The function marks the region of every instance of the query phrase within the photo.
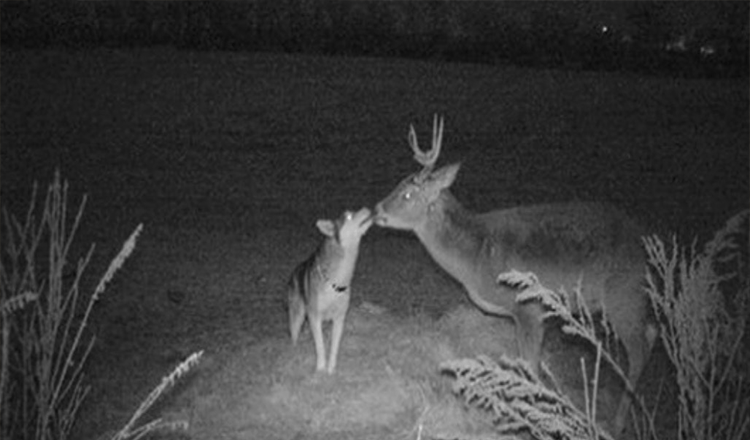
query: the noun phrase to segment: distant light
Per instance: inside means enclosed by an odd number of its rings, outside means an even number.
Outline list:
[[[674,40],[667,42],[665,47],[667,51],[680,52],[686,52],[688,48],[687,45],[688,41],[687,36],[681,35]]]
[[[602,25],[600,29],[600,30],[602,33],[606,33],[609,32],[609,27],[606,25]]]
[[[700,54],[703,56],[711,56],[715,54],[716,53],[716,49],[713,45],[709,44],[707,44],[700,47]]]

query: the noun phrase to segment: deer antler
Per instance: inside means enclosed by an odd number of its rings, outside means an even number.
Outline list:
[[[409,139],[409,143],[414,153],[414,159],[424,167],[422,171],[421,175],[424,176],[431,171],[438,159],[440,152],[442,141],[444,122],[443,118],[438,119],[437,113],[434,118],[433,130],[432,147],[429,151],[426,152],[421,150],[418,145],[416,133],[413,125],[410,125]]]

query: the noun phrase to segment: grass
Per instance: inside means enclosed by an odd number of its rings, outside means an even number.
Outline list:
[[[747,266],[748,220],[750,211],[744,211],[731,218],[700,251],[695,241],[688,249],[682,248],[674,236],[670,248],[657,236],[645,237],[645,246],[648,252],[651,271],[647,274],[648,290],[656,313],[661,319],[661,340],[676,371],[679,390],[678,439],[743,439],[750,433],[750,399],[745,392],[748,388],[745,362],[748,355],[745,341],[748,316],[750,309]]]
[[[535,438],[544,440],[561,439],[597,438],[611,439],[611,437],[598,427],[595,421],[595,412],[586,412],[596,406],[594,404],[582,411],[562,392],[548,388],[525,361],[501,356],[497,361],[481,356],[475,359],[463,359],[444,362],[441,366],[442,370],[455,375],[453,390],[457,395],[461,395],[467,403],[488,412],[500,436],[510,436],[527,432]],[[596,392],[592,396],[595,401]]]
[[[484,356],[473,359],[452,360],[441,364],[441,370],[451,373],[455,378],[453,392],[463,397],[466,403],[489,412],[499,435],[514,437],[526,433],[537,439],[609,439],[613,438],[599,425],[597,417],[599,378],[602,356],[626,384],[626,392],[634,393],[634,385],[628,382],[627,377],[608,350],[602,348],[611,338],[612,332],[605,320],[603,337],[597,335],[594,319],[581,297],[580,289],[576,290],[576,304],[581,304],[580,315],[573,315],[567,295],[562,292],[556,293],[543,286],[534,273],[522,273],[515,270],[498,275],[498,281],[524,287],[523,293],[518,295],[517,302],[540,301],[547,309],[543,319],[561,318],[563,332],[587,341],[597,348],[593,379],[589,380],[584,357],[580,358],[584,400],[583,405],[574,403],[558,383],[557,378],[544,363],[540,368],[549,378],[551,385],[542,381],[527,362],[502,356],[496,361]]]
[[[34,298],[25,309],[3,314],[3,319],[2,378],[3,434],[9,438],[67,438],[87,389],[83,381],[83,365],[93,346],[93,341],[83,337],[89,312],[95,301],[92,295],[82,321],[77,316],[80,311],[78,282],[93,251],[92,247],[73,269],[73,280],[65,284],[66,272],[71,270],[68,252],[83,212],[85,197],[69,226],[67,215],[67,184],[62,184],[58,174],[48,190],[40,213],[36,207],[36,186],[24,220],[20,221],[6,211],[4,215],[3,253],[0,273],[3,309],[22,298]]]
[[[198,363],[204,352],[200,351],[192,354],[178,365],[170,374],[163,378],[160,384],[155,388],[151,392],[142,402],[125,425],[111,437],[111,440],[137,440],[159,431],[185,431],[190,427],[186,420],[166,421],[160,418],[155,419],[143,425],[137,426],[137,424],[152,407],[156,401],[170,389],[175,386],[176,382]]]
[[[5,210],[2,256],[0,267],[0,311],[2,315],[2,337],[0,373],[0,435],[4,438],[47,440],[68,438],[90,389],[85,377],[85,368],[95,342],[95,336],[86,330],[95,305],[116,273],[133,251],[144,225],[139,225],[127,240],[86,301],[81,293],[80,280],[93,254],[94,246],[78,262],[71,278],[67,274],[71,268],[69,251],[84,212],[85,196],[72,220],[68,224],[68,186],[57,172],[48,189],[44,205],[39,209],[36,205],[36,184],[33,191],[25,220],[20,221]],[[184,361],[143,401],[127,424],[113,436],[113,440],[139,439],[158,430],[187,429],[187,421],[164,422],[160,418],[136,428],[136,423],[167,390],[199,360],[203,352],[197,352]]]

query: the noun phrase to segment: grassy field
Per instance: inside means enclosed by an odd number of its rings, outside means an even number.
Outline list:
[[[146,225],[136,250],[96,308],[98,342],[89,368],[93,386],[74,438],[93,438],[119,427],[157,381],[190,352],[206,349],[205,360],[157,410],[164,416],[190,420],[192,438],[416,438],[418,425],[435,437],[483,429],[454,415],[458,411],[436,364],[453,356],[504,352],[511,327],[473,311],[459,286],[437,268],[413,236],[373,228],[363,240],[352,305],[335,378],[313,378],[314,352],[308,331],[299,348],[292,349],[287,332],[283,287],[292,268],[312,251],[320,237],[314,226],[315,219],[336,216],[344,209],[372,206],[415,168],[406,139],[409,123],[415,123],[422,139],[429,135],[433,113],[444,114],[446,122],[442,163],[464,163],[453,193],[470,208],[478,211],[552,201],[593,200],[615,203],[658,233],[678,232],[687,239],[715,230],[750,201],[749,97],[746,81],[673,80],[614,73],[586,73],[380,59],[331,58],[261,54],[181,52],[165,48],[121,51],[4,51],[0,53],[0,198],[3,208],[22,214],[35,179],[45,186],[58,166],[71,186],[72,203],[88,192],[90,199],[77,241],[81,251],[96,241],[96,256],[85,282],[92,284],[138,222]],[[657,385],[668,371],[656,358],[645,381]],[[549,358],[563,357],[559,341],[549,344]],[[661,428],[672,429],[667,403]],[[385,309],[379,315],[361,304],[374,304]]]

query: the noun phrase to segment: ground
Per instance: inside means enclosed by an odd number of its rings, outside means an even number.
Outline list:
[[[158,381],[191,352],[205,350],[203,361],[151,413],[192,423],[187,435],[195,439],[308,438],[445,438],[484,429],[479,421],[466,419],[450,393],[450,380],[438,373],[438,362],[455,357],[506,352],[512,326],[477,313],[457,284],[437,268],[413,235],[373,228],[364,239],[353,288],[353,300],[335,377],[314,375],[314,348],[308,331],[295,349],[288,338],[283,287],[293,267],[313,251],[320,238],[314,220],[375,203],[416,167],[407,143],[408,125],[414,123],[422,139],[428,138],[434,112],[446,116],[442,163],[463,162],[453,193],[474,211],[553,201],[596,200],[617,204],[654,233],[704,237],[748,204],[748,90],[746,81],[715,81],[641,77],[633,74],[520,69],[512,67],[364,58],[335,58],[265,54],[183,52],[165,48],[123,50],[59,51],[4,51],[0,53],[0,198],[3,208],[20,214],[29,200],[33,180],[47,185],[57,167],[69,182],[69,204],[76,205],[84,193],[89,196],[74,255],[96,242],[96,254],[83,282],[91,288],[136,225],[145,224],[137,248],[96,306],[93,327],[98,340],[88,368],[93,389],[81,411],[74,438],[98,438],[119,428]],[[665,356],[657,352],[644,379],[648,391],[670,382]],[[673,404],[661,404],[660,430],[674,433]],[[566,350],[556,336],[547,345],[549,358]],[[578,364],[560,362],[557,367],[570,373]]]

